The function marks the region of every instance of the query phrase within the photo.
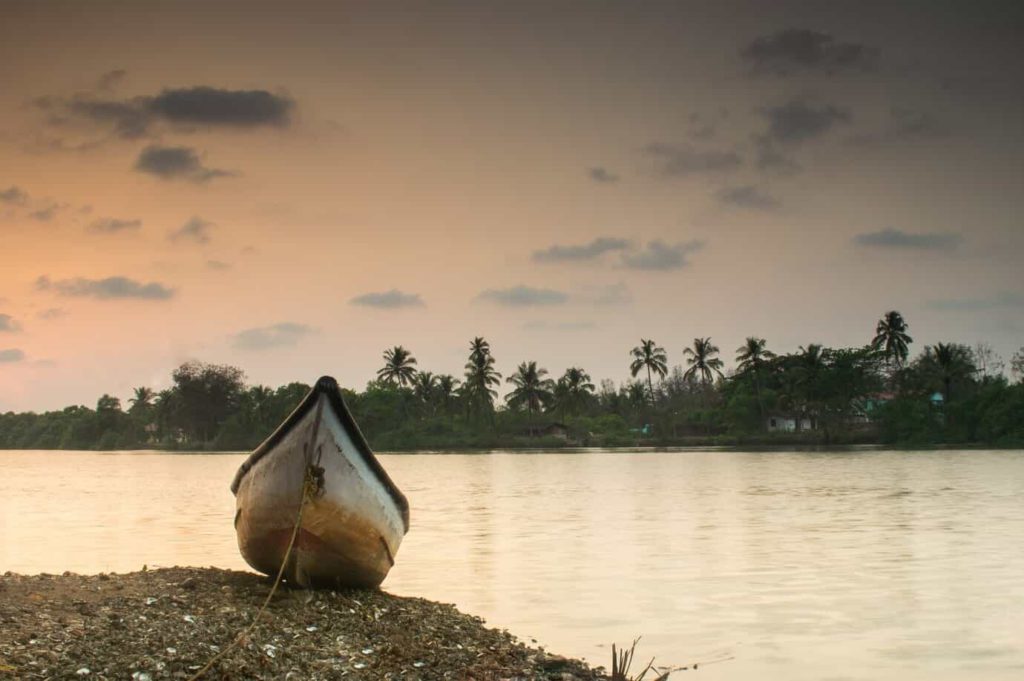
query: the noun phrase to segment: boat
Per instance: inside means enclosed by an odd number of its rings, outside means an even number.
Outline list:
[[[240,466],[230,487],[236,498],[235,525],[240,553],[252,568],[269,575],[277,575],[287,555],[282,578],[301,587],[377,587],[390,571],[403,538],[409,527],[409,504],[378,461],[348,410],[337,382],[330,376],[321,377],[290,415]]]

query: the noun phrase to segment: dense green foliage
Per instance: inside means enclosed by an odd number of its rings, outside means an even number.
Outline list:
[[[497,405],[501,381],[489,343],[480,336],[471,341],[463,379],[417,370],[415,357],[401,345],[385,350],[379,376],[361,392],[344,390],[346,401],[371,444],[378,450],[503,447],[548,447],[569,444],[614,446],[711,443],[766,444],[875,442],[911,446],[947,444],[1024,445],[1024,349],[1010,361],[1016,384],[1008,382],[989,348],[937,342],[909,361],[907,324],[895,310],[880,320],[872,343],[862,348],[827,348],[814,343],[784,356],[770,352],[764,339],[750,336],[735,352],[736,370],[724,377],[718,348],[707,338],[697,338],[681,353],[687,365],[669,368],[666,350],[646,338],[623,359],[635,380],[619,386],[606,380],[597,388],[583,368],[570,367],[555,381],[535,360],[523,361],[507,380],[509,391]],[[158,393],[146,387],[136,388],[126,411],[117,397],[101,395],[94,410],[81,405],[45,413],[0,413],[0,448],[131,449],[137,448],[251,450],[281,422],[310,388],[295,382],[282,387],[246,386],[241,369],[190,362],[173,371],[171,387]]]

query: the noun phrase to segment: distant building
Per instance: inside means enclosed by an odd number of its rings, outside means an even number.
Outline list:
[[[810,417],[791,414],[777,414],[769,414],[766,419],[766,428],[768,432],[796,432],[799,426],[799,431],[813,430],[813,423]]]
[[[525,434],[532,437],[551,437],[565,441],[570,439],[570,433],[567,425],[559,422],[553,422],[544,426],[528,428]]]

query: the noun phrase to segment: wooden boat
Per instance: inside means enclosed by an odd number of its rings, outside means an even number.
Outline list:
[[[236,498],[235,524],[240,552],[250,566],[269,575],[277,575],[294,532],[300,504],[304,503],[300,527],[283,576],[298,585],[375,587],[381,583],[390,570],[409,523],[408,503],[375,457],[348,410],[336,381],[326,376],[321,378],[288,417],[241,465],[230,487]]]

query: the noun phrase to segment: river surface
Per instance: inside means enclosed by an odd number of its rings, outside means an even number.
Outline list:
[[[862,450],[842,452],[626,451],[381,455],[383,465],[410,499],[412,523],[384,589],[451,603],[546,649],[608,666],[611,642],[628,643],[642,635],[636,656],[676,665],[703,663],[695,676],[705,679],[866,680],[1023,679],[1024,675],[1024,451],[904,452]],[[227,486],[244,455],[0,451],[0,572],[131,571],[150,566],[189,565],[247,569],[237,551],[232,523],[234,504]]]

